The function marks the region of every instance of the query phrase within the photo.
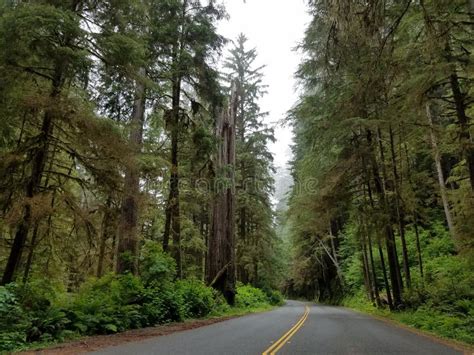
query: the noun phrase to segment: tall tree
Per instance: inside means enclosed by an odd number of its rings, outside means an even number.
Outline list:
[[[225,74],[224,78],[228,85],[236,83],[239,96],[239,101],[236,114],[236,175],[237,200],[236,204],[237,222],[237,272],[239,280],[243,282],[251,282],[255,285],[262,285],[272,278],[272,268],[275,264],[274,256],[278,241],[273,228],[273,212],[270,200],[273,189],[273,158],[268,149],[268,143],[274,141],[273,130],[265,125],[264,118],[268,115],[259,108],[259,100],[265,93],[266,87],[263,83],[263,66],[256,66],[257,52],[255,48],[247,50],[247,38],[241,33],[237,38],[224,63]]]
[[[67,1],[60,4],[45,4],[41,3],[12,5],[2,16],[2,54],[2,60],[9,68],[23,77],[27,74],[31,75],[31,80],[41,80],[42,89],[38,90],[38,94],[43,97],[35,104],[37,112],[40,129],[28,138],[28,142],[21,142],[28,157],[26,162],[24,180],[24,192],[22,198],[22,216],[17,228],[2,279],[2,285],[11,282],[21,260],[26,241],[34,222],[34,200],[39,197],[42,189],[41,185],[50,152],[53,133],[54,129],[67,107],[65,87],[76,76],[87,60],[86,53],[81,47],[84,37],[84,32],[80,26],[80,16],[84,4],[80,1]]]
[[[228,303],[233,305],[235,301],[235,276],[235,161],[235,133],[236,112],[238,104],[238,94],[234,85],[228,106],[223,108],[221,113],[216,119],[216,136],[219,141],[217,150],[213,165],[214,175],[214,196],[212,209],[211,228],[208,251],[208,273],[207,278],[209,285],[222,292]]]
[[[185,84],[192,90],[199,93],[206,91],[206,85],[213,71],[206,61],[220,48],[224,39],[216,33],[215,22],[223,16],[223,10],[210,1],[206,6],[199,1],[177,0],[169,2],[164,2],[154,10],[158,13],[156,20],[165,24],[164,28],[159,34],[163,39],[163,43],[158,48],[164,55],[163,61],[170,64],[162,76],[170,87],[170,107],[165,116],[170,134],[171,145],[170,150],[170,169],[169,192],[166,209],[166,215],[163,236],[163,249],[167,251],[169,247],[170,235],[173,242],[172,254],[177,262],[178,270],[178,277],[182,276],[180,199],[179,188],[179,148],[180,134],[183,130],[186,116],[182,106],[183,95],[187,98],[193,96],[186,90],[182,90]]]

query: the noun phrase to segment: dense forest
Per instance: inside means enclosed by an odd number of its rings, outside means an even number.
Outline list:
[[[290,164],[291,182],[284,169],[275,170],[269,146],[276,138],[260,100],[268,91],[257,51],[243,34],[232,39],[222,37],[216,26],[228,17],[223,3],[212,0],[5,0],[0,3],[0,351],[26,348],[32,343],[49,343],[85,335],[105,334],[187,319],[261,309],[282,303],[282,296],[342,304],[372,312],[384,311],[411,325],[466,342],[474,343],[474,168],[472,66],[474,11],[467,0],[371,1],[306,0],[311,20],[297,49],[302,58],[297,74],[300,96],[285,121],[294,131],[293,157]]]
[[[210,313],[214,295],[205,283],[222,292],[230,304],[253,306],[263,299],[260,291],[239,286],[242,295],[236,299],[236,281],[262,288],[279,303],[281,297],[271,291],[279,285],[283,270],[279,270],[279,240],[274,230],[274,214],[270,200],[273,189],[272,158],[266,143],[273,140],[273,130],[266,125],[258,101],[265,92],[261,67],[255,64],[257,53],[242,35],[232,41],[217,33],[216,26],[226,15],[224,7],[214,1],[180,0],[50,1],[3,1],[0,10],[0,269],[2,276],[0,296],[1,340],[7,348],[19,343],[62,337],[65,331],[87,334],[110,332]],[[246,292],[255,298],[246,305]]]
[[[300,99],[288,117],[295,131],[294,157],[292,171],[295,183],[291,192],[285,228],[294,243],[291,276],[286,285],[287,293],[327,302],[340,302],[344,297],[348,305],[364,303],[364,299],[380,307],[407,311],[412,317],[407,323],[440,332],[445,335],[472,342],[474,330],[474,168],[472,67],[473,33],[473,10],[467,1],[440,0],[434,1],[315,1],[309,3],[312,20],[299,47],[304,57],[297,74],[302,91]]]

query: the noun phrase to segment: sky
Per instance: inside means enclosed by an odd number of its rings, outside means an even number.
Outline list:
[[[301,57],[293,49],[302,40],[306,26],[309,21],[309,16],[306,11],[304,0],[245,0],[225,0],[226,9],[230,17],[229,21],[223,20],[218,27],[219,33],[230,39],[235,39],[239,33],[244,33],[248,39],[248,45],[257,49],[258,57],[255,65],[266,65],[263,71],[268,93],[261,99],[260,104],[262,111],[270,113],[265,119],[268,124],[275,125],[275,131],[276,143],[270,145],[270,149],[274,156],[274,166],[283,168],[291,158],[290,146],[292,142],[292,135],[290,126],[282,127],[276,124],[285,117],[287,111],[297,102],[296,82],[293,75],[297,69]]]

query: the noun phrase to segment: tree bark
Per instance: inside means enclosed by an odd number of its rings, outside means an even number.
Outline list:
[[[145,75],[145,68],[138,70],[141,78],[136,81],[135,97],[130,124],[130,132],[129,141],[132,147],[134,156],[128,167],[125,175],[124,190],[124,196],[122,202],[118,234],[117,272],[120,273],[132,272],[134,274],[138,274],[138,250],[139,240],[138,229],[139,211],[140,177],[140,170],[138,158],[142,148],[144,118],[145,116],[145,85],[142,80]]]
[[[362,259],[363,270],[364,278],[364,282],[367,294],[372,303],[373,302],[375,301],[372,284],[371,276],[367,255],[367,251],[365,238],[362,234],[362,237],[360,241],[360,245],[362,253],[361,257]]]
[[[441,155],[438,146],[437,138],[435,133],[434,124],[433,114],[432,107],[428,101],[426,104],[426,113],[430,130],[430,135],[436,168],[440,190],[440,193],[445,214],[446,221],[450,232],[453,237],[455,236],[454,226],[449,206],[449,202],[446,189],[445,181],[442,168],[441,159]]]
[[[390,146],[392,160],[393,174],[394,179],[395,201],[399,231],[402,247],[403,267],[405,278],[407,288],[411,288],[411,279],[408,254],[405,233],[405,222],[404,218],[405,214],[401,205],[402,201],[400,190],[398,173],[396,163],[396,156],[394,142],[393,132],[391,124],[389,128]]]
[[[181,84],[181,79],[179,76],[173,79],[172,90],[172,105],[170,121],[171,127],[171,172],[169,186],[169,194],[166,211],[165,222],[165,227],[163,237],[163,250],[168,251],[169,247],[170,235],[173,242],[171,253],[176,262],[177,268],[177,277],[182,278],[181,243],[181,230],[180,217],[179,194],[179,156],[178,158],[179,148],[180,110]]]
[[[112,234],[112,230],[113,214],[111,210],[112,206],[112,199],[110,195],[106,200],[105,208],[102,221],[102,226],[100,243],[99,248],[98,262],[97,271],[97,278],[103,276],[104,272],[105,258],[106,250],[106,246],[107,242]]]
[[[373,292],[376,304],[379,308],[381,306],[380,297],[378,287],[377,277],[374,260],[373,256],[372,245],[371,230],[370,232],[367,228],[368,245],[369,255],[369,259],[372,272]]]
[[[393,303],[395,307],[397,307],[402,304],[401,290],[402,290],[400,271],[393,230],[390,220],[385,222],[384,228],[389,268],[393,294]],[[389,218],[391,217],[387,204],[385,193],[384,185],[380,176],[379,168],[372,149],[372,134],[369,129],[367,132],[367,140],[370,150],[370,159],[372,167],[372,173],[374,178],[375,190],[379,198],[382,209]],[[384,154],[382,150],[380,154]]]
[[[390,287],[387,275],[386,267],[382,248],[381,243],[379,238],[377,238],[377,245],[379,253],[384,282],[385,287],[387,295],[387,303],[389,304],[389,308],[393,310],[393,304]],[[363,157],[363,166],[365,178],[366,178],[367,192],[371,208],[374,209],[375,205],[373,197],[371,185],[371,181],[369,175],[367,171],[366,161]],[[372,262],[372,267],[374,271],[374,280],[376,280],[375,267],[373,261],[373,257],[371,254]],[[369,235],[369,243],[372,244],[370,234]],[[380,304],[380,294],[378,299]]]
[[[235,220],[235,190],[235,115],[238,102],[235,87],[233,87],[229,107],[223,110],[216,120],[216,135],[219,141],[219,145],[214,164],[214,184],[215,194],[212,209],[212,219],[208,253],[208,273],[207,278],[209,285],[222,292],[228,303],[232,305],[235,301]]]
[[[456,73],[450,74],[450,82],[454,100],[456,108],[456,114],[458,119],[458,123],[460,127],[460,139],[462,155],[465,157],[469,174],[470,183],[472,192],[474,190],[474,147],[471,136],[469,130],[469,120],[466,114],[466,106],[464,98],[465,95],[461,92],[461,90],[458,77]]]
[[[421,250],[420,237],[419,239],[418,221],[416,216],[416,212],[415,211],[415,216],[414,227],[416,239],[416,244],[418,259],[420,274],[422,280],[424,276],[423,267],[422,254]]]

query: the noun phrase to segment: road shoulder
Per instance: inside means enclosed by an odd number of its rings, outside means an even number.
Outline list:
[[[462,352],[466,355],[474,355],[474,347],[469,344],[459,341],[451,339],[443,338],[436,334],[410,326],[394,319],[382,316],[377,314],[369,313],[359,309],[342,306],[340,307],[350,311],[355,312],[374,319],[385,323],[395,327],[409,331],[417,335],[422,336],[429,339],[434,342],[448,346]]]
[[[20,352],[18,353],[25,355],[40,354],[69,355],[86,353],[110,347],[124,344],[132,342],[137,342],[156,337],[163,336],[178,332],[199,328],[252,314],[263,313],[271,311],[278,307],[270,307],[272,308],[262,310],[248,311],[244,313],[212,317],[204,319],[193,319],[182,322],[171,323],[157,326],[131,330],[119,333],[107,335],[100,335],[85,337],[75,340],[53,345],[49,347],[35,350],[34,349]]]

